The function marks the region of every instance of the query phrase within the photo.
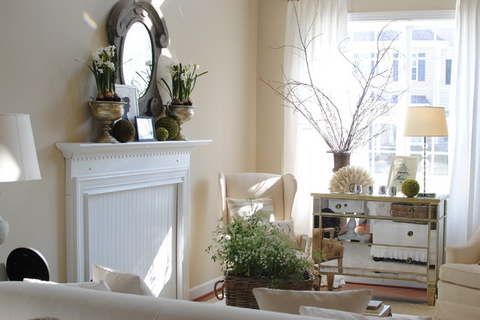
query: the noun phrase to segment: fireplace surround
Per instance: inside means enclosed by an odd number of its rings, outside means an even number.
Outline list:
[[[66,242],[67,268],[67,282],[89,281],[92,276],[92,262],[120,271],[139,274],[156,296],[180,299],[188,299],[189,282],[189,207],[190,189],[189,180],[191,152],[198,146],[210,144],[211,140],[192,140],[188,141],[140,142],[121,144],[77,143],[57,143],[56,147],[61,151],[65,159]]]

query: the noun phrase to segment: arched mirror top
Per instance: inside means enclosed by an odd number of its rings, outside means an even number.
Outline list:
[[[107,23],[107,31],[110,44],[116,45],[119,62],[119,66],[117,82],[124,84],[131,84],[130,80],[132,72],[124,69],[123,64],[128,59],[132,64],[143,65],[148,61],[147,57],[151,57],[151,66],[148,66],[150,70],[144,68],[134,71],[141,74],[149,71],[151,78],[145,82],[143,89],[139,87],[141,95],[138,101],[140,114],[157,115],[162,112],[162,103],[159,91],[157,87],[157,64],[163,48],[167,47],[168,41],[168,31],[161,11],[153,6],[151,0],[121,0],[111,10]],[[149,36],[143,36],[145,46],[151,50],[151,56],[148,52],[139,57],[133,57],[123,56],[131,50],[125,50],[125,45],[131,42],[131,38],[129,33],[131,29],[140,32],[145,29]],[[139,59],[139,61],[132,61],[132,59]],[[129,39],[126,43],[127,35]],[[147,45],[150,40],[150,46]]]

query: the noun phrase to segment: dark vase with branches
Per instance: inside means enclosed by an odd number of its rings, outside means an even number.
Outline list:
[[[317,83],[314,74],[319,70],[313,70],[312,63],[313,58],[309,57],[309,49],[321,35],[310,36],[302,34],[299,21],[298,12],[296,15],[300,42],[300,46],[283,46],[293,48],[295,54],[303,58],[307,75],[306,81],[301,81],[285,77],[284,82],[276,85],[262,79],[259,79],[266,84],[284,101],[284,105],[303,116],[306,120],[320,135],[334,155],[335,171],[349,164],[350,155],[354,150],[362,147],[372,140],[388,130],[388,122],[377,127],[373,126],[374,122],[381,117],[387,116],[396,105],[407,89],[399,89],[395,80],[395,62],[403,55],[393,46],[399,35],[386,29],[393,21],[383,27],[376,40],[376,51],[373,56],[369,70],[363,67],[361,58],[352,55],[347,46],[348,39],[343,40],[338,47],[339,54],[345,59],[351,71],[356,88],[351,88],[357,92],[355,106],[346,106],[333,99],[322,87],[323,83]],[[349,108],[349,112],[344,111]]]

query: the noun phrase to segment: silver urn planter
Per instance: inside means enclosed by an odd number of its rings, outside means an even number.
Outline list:
[[[168,105],[167,108],[167,115],[173,117],[178,122],[179,126],[179,132],[174,140],[178,140],[185,141],[189,139],[183,135],[182,130],[182,125],[193,118],[195,106],[191,105]]]
[[[114,121],[118,120],[123,117],[124,111],[124,107],[125,103],[121,101],[96,101],[90,100],[89,103],[90,107],[90,111],[93,117],[101,122],[103,126],[101,135],[99,135],[95,141],[97,143],[119,143],[110,133],[111,128],[110,126]]]

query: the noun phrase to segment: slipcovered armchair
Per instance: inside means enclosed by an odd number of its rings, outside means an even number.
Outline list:
[[[219,187],[219,202],[220,214],[227,223],[235,213],[241,212],[242,208],[246,206],[247,198],[260,205],[259,209],[263,211],[272,213],[275,221],[289,221],[293,224],[292,213],[294,201],[297,189],[297,182],[293,174],[289,173],[280,175],[265,173],[237,173],[229,174],[219,173],[218,179]],[[300,251],[305,252],[309,238],[305,235],[295,235],[294,230],[290,230],[290,235],[295,238]],[[287,229],[290,226],[286,225]]]
[[[480,227],[473,236],[466,244],[446,247],[446,263],[440,267],[439,280],[437,285],[438,291],[438,296],[435,308],[435,319],[440,320],[445,320],[460,319],[465,320],[472,319],[479,319],[480,307]]]

